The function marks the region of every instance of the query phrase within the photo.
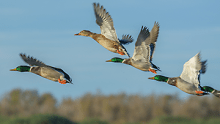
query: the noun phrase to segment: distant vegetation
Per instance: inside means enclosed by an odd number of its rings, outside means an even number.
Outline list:
[[[77,124],[63,117],[55,115],[50,115],[44,114],[46,115],[34,115],[27,117],[17,117],[11,118],[0,120],[1,124]]]
[[[111,95],[107,96],[100,94],[102,93],[92,94],[88,93],[80,98],[74,100],[70,98],[64,98],[59,105],[56,100],[51,93],[46,93],[40,96],[36,90],[28,90],[14,89],[3,97],[0,102],[0,123],[3,124],[68,124],[139,124],[186,124],[215,124],[220,123],[220,99],[216,97],[212,96],[202,97],[196,96],[192,96],[185,100],[179,99],[178,95],[162,95],[158,96],[153,94],[147,96],[135,95],[127,95],[123,93],[115,95]]]

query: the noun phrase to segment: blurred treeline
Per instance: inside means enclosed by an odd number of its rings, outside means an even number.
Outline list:
[[[198,119],[202,122],[207,122],[212,119],[220,117],[220,99],[212,95],[208,96],[191,96],[186,99],[180,99],[177,94],[171,95],[156,95],[152,94],[147,96],[137,95],[129,95],[122,93],[114,95],[102,95],[99,91],[95,94],[88,93],[81,97],[77,99],[65,98],[61,101],[59,103],[53,95],[49,93],[39,95],[37,90],[27,90],[15,89],[8,93],[3,96],[0,102],[0,111],[1,117],[11,118],[15,118],[22,117],[20,118],[28,117],[39,114],[50,114],[64,117],[73,122],[80,122],[84,121],[88,119],[94,118],[107,123],[116,123],[121,124],[129,122],[131,124],[138,123],[157,123],[159,124],[161,119],[166,119],[175,121],[184,120]],[[214,122],[216,123],[220,123],[220,119]]]

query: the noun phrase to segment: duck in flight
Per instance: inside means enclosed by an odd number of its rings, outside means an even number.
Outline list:
[[[203,61],[201,61],[200,54],[201,53],[197,53],[197,54],[186,62],[183,67],[183,70],[180,76],[178,77],[168,77],[160,75],[157,75],[153,77],[148,78],[150,79],[158,81],[165,82],[173,86],[175,86],[181,90],[189,94],[197,95],[199,96],[206,95],[210,94],[207,92],[212,92],[213,90],[209,89],[212,87],[206,87],[208,86],[201,87],[200,84],[200,74],[204,74],[206,71],[206,64],[207,60]]]
[[[101,34],[97,34],[89,31],[87,30],[83,30],[77,34],[74,35],[79,36],[84,36],[93,38],[96,41],[101,45],[108,50],[112,52],[117,53],[121,55],[125,55],[129,56],[129,55],[124,46],[123,45],[123,44],[127,44],[133,42],[133,40],[131,36],[129,35],[123,35],[121,40],[119,40],[116,34],[116,31],[114,27],[112,18],[111,17],[108,12],[106,12],[102,5],[100,8],[100,5],[95,3],[93,3],[94,10],[96,19],[96,23],[100,26],[101,32]]]
[[[38,60],[33,58],[33,57],[26,56],[25,54],[20,54],[21,58],[28,64],[31,66],[22,66],[22,65],[15,68],[16,69],[12,69],[9,71],[29,72],[31,72],[35,74],[39,75],[50,80],[57,82],[57,81],[62,84],[71,83],[72,83],[72,80],[69,75],[62,70],[62,69],[54,67],[47,65],[42,62]]]
[[[124,59],[117,57],[112,58],[112,59],[105,61],[107,62],[111,62],[122,63],[130,65],[140,70],[145,71],[149,71],[156,74],[157,72],[155,71],[160,71],[159,67],[158,67],[152,63],[153,54],[155,50],[156,42],[158,37],[159,31],[159,23],[157,22],[156,21],[151,31],[149,33],[149,29],[146,27],[142,27],[136,42],[135,45],[135,47],[133,55],[131,58]]]

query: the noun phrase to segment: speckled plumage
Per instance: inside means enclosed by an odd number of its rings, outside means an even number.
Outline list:
[[[99,34],[93,33],[87,30],[84,30],[77,34],[74,35],[78,35],[90,37],[92,38],[105,48],[110,51],[116,53],[120,52],[128,56],[130,56],[129,55],[125,48],[122,44],[127,44],[132,42],[133,40],[131,36],[129,35],[123,35],[122,39],[120,41],[117,37],[116,32],[114,27],[112,18],[111,17],[108,12],[106,12],[102,5],[100,8],[99,4],[94,3],[93,5],[94,7],[94,11],[96,19],[96,23],[100,26],[101,32],[101,34]]]

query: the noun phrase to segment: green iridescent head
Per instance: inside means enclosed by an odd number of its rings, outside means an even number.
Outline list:
[[[149,77],[148,79],[157,80],[158,81],[167,82],[168,81],[168,77],[166,77],[161,75],[157,75],[153,77]]]
[[[212,92],[216,89],[213,88],[208,86],[204,86],[202,87],[204,91],[212,93],[210,92]]]
[[[115,62],[122,63],[122,62],[124,59],[116,57],[115,57],[111,59],[106,61],[107,62]]]
[[[14,71],[25,72],[29,72],[30,70],[30,66],[19,66],[14,69],[10,69],[10,71]]]

